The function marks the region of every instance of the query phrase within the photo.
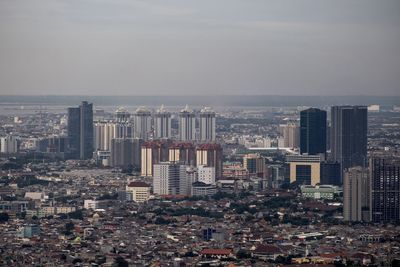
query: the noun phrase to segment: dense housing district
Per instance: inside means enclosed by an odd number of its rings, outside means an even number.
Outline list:
[[[0,266],[285,266],[400,266],[400,107],[394,106],[250,107],[200,107],[196,106],[126,107],[95,106],[85,101],[74,107],[33,105],[29,107],[9,104],[0,107]]]

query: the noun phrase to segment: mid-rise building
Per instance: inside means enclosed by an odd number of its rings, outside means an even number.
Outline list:
[[[314,186],[320,183],[320,172],[321,156],[317,155],[288,155],[286,158],[287,163],[289,164],[289,168],[290,182],[291,183],[295,182],[301,185],[310,185]]]
[[[203,107],[205,108],[201,109],[200,116],[200,124],[199,122],[200,128],[200,141],[203,142],[214,142],[216,138],[216,126],[215,124],[216,120],[215,116],[216,116],[215,112],[209,107]]]
[[[343,216],[345,221],[369,221],[369,193],[370,189],[369,178],[369,173],[367,169],[360,167],[353,167],[348,169],[344,172],[343,187]]]
[[[266,172],[265,158],[261,156],[259,155],[261,154],[248,154],[243,157],[243,167],[248,171],[250,175],[255,175],[259,177],[264,177]]]
[[[148,184],[144,182],[138,181],[132,181],[134,182],[130,182],[126,187],[126,192],[130,192],[132,195],[132,200],[139,203],[147,202],[149,200],[150,196],[150,192],[151,186]]]
[[[209,167],[202,165],[201,165],[197,167],[198,175],[198,181],[202,182],[206,184],[211,184],[215,185],[216,183],[216,178],[215,167]]]
[[[196,139],[196,135],[195,137],[196,131],[196,121],[194,112],[186,105],[185,108],[180,111],[179,116],[179,140],[182,141],[195,141]]]
[[[153,184],[153,190],[154,194],[159,195],[176,195],[180,194],[180,182],[181,178],[186,178],[186,170],[187,166],[169,162],[161,162],[154,165]]]
[[[320,154],[325,154],[327,149],[327,143],[326,139],[327,135],[327,112],[316,108],[310,108],[300,112],[300,153],[303,154],[315,155]]]
[[[303,185],[299,188],[301,189],[302,196],[306,198],[321,199],[326,199],[333,200],[335,196],[340,194],[340,192],[339,187],[331,185],[318,185],[314,186],[308,185]]]
[[[216,194],[217,190],[216,186],[212,184],[207,184],[203,182],[197,181],[192,184],[192,188],[191,195],[194,196],[205,196],[209,197],[212,196]]]
[[[179,194],[181,195],[190,196],[191,194],[192,184],[198,180],[197,172],[197,168],[190,166],[182,164],[179,165],[181,165],[180,169],[179,186]],[[185,170],[185,172],[182,171]]]

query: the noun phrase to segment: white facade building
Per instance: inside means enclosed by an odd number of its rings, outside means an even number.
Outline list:
[[[196,131],[195,126],[196,122],[195,115],[191,109],[186,105],[185,108],[180,111],[179,116],[179,140],[182,141],[194,141],[196,138]]]
[[[136,138],[140,138],[144,140],[148,139],[151,132],[151,113],[147,108],[143,107],[140,107],[135,111],[134,116],[134,137]]]
[[[163,105],[157,111],[155,115],[155,119],[154,128],[155,126],[154,138],[158,139],[165,138],[170,138],[171,136],[171,113],[166,110]]]
[[[94,122],[94,150],[111,151],[111,140],[117,138],[131,138],[133,135],[133,127],[130,123],[118,122]]]
[[[17,137],[10,135],[8,135],[8,136],[0,138],[0,152],[3,153],[17,153],[18,151],[18,141]]]
[[[215,167],[208,167],[203,165],[199,165],[201,166],[198,166],[198,181],[202,182],[206,184],[213,184],[213,186],[216,182],[216,176]]]
[[[200,141],[205,142],[211,142],[215,141],[216,137],[215,130],[216,126],[215,125],[216,117],[215,119],[216,114],[210,107],[206,107],[201,110],[200,115]]]

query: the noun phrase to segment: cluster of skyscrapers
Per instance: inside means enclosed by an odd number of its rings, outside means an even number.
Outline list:
[[[331,110],[330,131],[327,131],[327,115],[326,111],[314,108],[307,109],[300,113],[300,155],[287,157],[290,165],[290,180],[313,185],[325,183],[343,185],[343,212],[344,220],[351,221],[362,221],[387,222],[400,220],[400,163],[399,159],[388,158],[380,155],[367,155],[367,144],[368,115],[366,106],[333,106]],[[328,135],[331,141],[327,143]],[[330,150],[326,149],[329,143]]]
[[[77,159],[91,159],[94,151],[111,151],[112,139],[118,139],[135,138],[143,141],[165,139],[173,139],[186,142],[201,142],[199,143],[215,142],[216,138],[215,129],[215,120],[216,114],[211,108],[207,107],[201,109],[198,118],[199,129],[196,129],[197,118],[196,113],[187,106],[178,113],[178,121],[179,127],[177,136],[172,136],[171,129],[171,113],[161,106],[153,115],[151,111],[144,107],[140,107],[136,110],[131,118],[130,114],[125,109],[119,108],[116,112],[115,120],[109,121],[99,121],[93,122],[93,105],[83,101],[79,107],[68,109],[68,134],[69,144],[68,149],[70,158]]]
[[[98,162],[108,166],[124,168],[131,167],[139,171],[142,177],[152,177],[154,182],[154,193],[159,194],[176,194],[191,195],[191,183],[198,182],[203,192],[207,193],[216,191],[214,187],[216,179],[222,177],[222,147],[215,143],[216,138],[215,129],[215,113],[209,106],[201,109],[198,116],[187,106],[178,113],[178,132],[177,136],[172,136],[171,113],[162,106],[153,113],[145,107],[139,107],[132,116],[124,109],[120,108],[116,111],[114,120],[93,122],[93,105],[83,101],[79,108],[68,108],[68,133],[70,158],[77,159],[90,159],[94,157]],[[195,124],[199,125],[197,130]]]
[[[206,195],[215,192],[216,181],[222,177],[222,146],[216,143],[215,111],[208,107],[201,109],[198,115],[186,105],[177,115],[178,123],[178,131],[173,132],[171,119],[173,115],[162,106],[153,113],[145,107],[139,107],[132,116],[125,109],[117,109],[114,120],[93,122],[93,105],[83,101],[79,107],[68,109],[68,151],[71,159],[89,159],[94,158],[109,166],[125,168],[130,166],[139,171],[142,177],[153,177],[153,189],[155,194],[177,194],[188,195],[193,193],[193,188]],[[288,123],[284,130],[288,138],[287,143],[300,148],[299,153],[286,156],[290,183],[295,182],[300,185],[312,185],[327,184],[343,186],[344,219],[351,221],[387,221],[400,220],[400,192],[399,163],[394,161],[367,154],[367,142],[368,114],[366,106],[333,106],[330,111],[330,125],[327,119],[327,111],[315,108],[310,108],[300,112],[300,126]],[[259,163],[252,156],[243,160],[246,169],[254,169],[252,173],[265,173],[265,162],[263,157]]]

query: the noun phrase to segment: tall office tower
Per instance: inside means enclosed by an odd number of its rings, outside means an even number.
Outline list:
[[[354,167],[346,170],[344,174],[343,185],[343,216],[345,221],[368,221],[369,217],[369,187],[368,170],[364,168],[360,167]]]
[[[196,166],[205,165],[203,166],[211,167],[215,167],[216,179],[218,179],[222,178],[223,162],[223,151],[221,145],[217,144],[201,144],[197,146],[196,151]]]
[[[371,220],[374,222],[400,222],[400,158],[373,158],[370,160],[371,190],[370,203],[371,211]]]
[[[367,154],[367,106],[334,106],[331,110],[331,155],[332,161],[340,163],[342,170],[350,167],[359,166],[366,166]]]
[[[110,151],[111,147],[111,140],[115,138],[133,138],[133,126],[128,122],[95,122],[94,127],[94,150]]]
[[[300,130],[298,124],[291,122],[289,122],[285,125],[280,125],[280,126],[282,133],[284,142],[283,146],[285,147],[292,148],[297,148],[299,147],[300,139]]]
[[[183,164],[193,166],[196,164],[196,153],[195,146],[191,143],[175,143],[177,144],[172,144],[169,148],[169,161]]]
[[[144,107],[140,107],[135,111],[134,116],[134,137],[136,138],[140,138],[144,140],[148,139],[151,132],[151,112],[147,109]]]
[[[341,184],[341,171],[340,164],[336,162],[321,162],[320,167],[320,184],[325,185],[335,185],[340,186]]]
[[[93,135],[94,137],[93,130],[93,104],[92,104],[87,103],[89,102],[83,101],[80,107],[80,159],[89,159],[93,157]]]
[[[310,185],[314,186],[320,183],[320,168],[321,160],[322,156],[318,155],[289,155],[285,157],[289,165],[289,173],[290,183],[296,182],[301,185]]]
[[[88,159],[92,157],[93,149],[93,105],[88,103],[87,101],[83,101],[78,108],[68,108],[68,132],[69,146],[70,156],[75,159]]]
[[[201,110],[200,115],[200,141],[203,142],[214,142],[216,138],[216,133],[215,135],[216,127],[215,122],[216,118],[215,117],[216,115],[214,111],[209,107],[205,107]]]
[[[260,156],[260,154],[248,154],[243,157],[243,166],[249,173],[250,174],[255,175],[261,178],[265,176],[266,168],[265,162],[265,158]]]
[[[80,108],[74,108],[70,107],[72,108],[68,108],[68,116],[67,129],[68,143],[68,147],[69,157],[73,159],[79,159],[80,155]]]
[[[300,153],[303,154],[307,153],[308,155],[325,154],[327,149],[327,112],[316,108],[310,108],[300,112]]]
[[[155,115],[155,121],[154,125],[155,129],[155,139],[168,138],[172,137],[171,136],[171,113],[166,110],[163,105],[157,111]]]
[[[186,179],[186,170],[187,166],[173,163],[169,162],[161,162],[154,165],[153,186],[153,192],[158,195],[175,195],[180,194],[180,189],[181,179],[183,184],[184,179]]]
[[[121,107],[119,107],[115,112],[115,118],[117,122],[122,123],[126,123],[130,121],[130,114],[125,108]]]
[[[180,111],[179,116],[179,140],[182,141],[194,141],[196,138],[195,134],[196,132],[196,128],[195,130],[196,125],[196,121],[194,112],[186,105],[185,108]]]
[[[169,162],[169,147],[172,143],[168,140],[163,141],[157,140],[153,141],[148,141],[142,144],[141,149],[141,176],[149,177],[153,176],[154,165],[163,162]]]
[[[140,166],[141,141],[141,139],[131,138],[114,138],[111,143],[110,156],[111,166],[114,167],[129,168],[127,167],[139,168]]]

